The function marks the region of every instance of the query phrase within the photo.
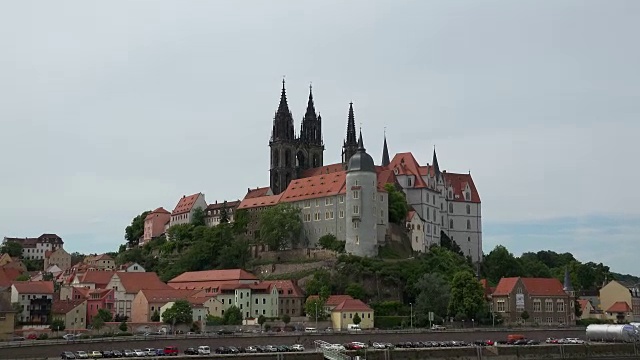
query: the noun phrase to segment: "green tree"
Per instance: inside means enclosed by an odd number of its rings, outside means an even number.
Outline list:
[[[224,325],[224,319],[220,317],[215,316],[208,314],[206,317],[206,325],[211,326],[215,326]]]
[[[309,295],[319,295],[323,290],[327,291],[331,284],[331,273],[326,270],[318,270],[314,272],[314,273],[311,279],[307,281],[306,286],[306,293]]]
[[[261,240],[268,245],[271,250],[283,250],[290,246],[294,247],[298,244],[300,235],[302,230],[302,221],[300,215],[300,209],[288,203],[282,203],[266,209],[261,212],[259,223]]]
[[[151,321],[154,322],[159,322],[160,320],[160,315],[158,311],[156,309],[151,316]]]
[[[185,300],[177,300],[171,307],[164,311],[162,315],[162,319],[165,323],[172,324],[191,324],[193,320],[192,310],[191,306],[189,302]]]
[[[130,247],[138,246],[139,240],[143,235],[144,233],[144,221],[146,217],[151,211],[146,211],[135,217],[134,217],[130,225],[125,228],[125,239]]]
[[[12,257],[21,257],[22,255],[22,250],[23,248],[21,244],[17,242],[13,241],[6,241],[0,248],[0,253],[6,253]]]
[[[222,205],[222,207],[220,211],[220,223],[229,223],[229,219],[227,207],[227,203],[225,200]]]
[[[583,310],[580,303],[576,300],[578,300],[576,297],[574,300],[573,298],[574,304],[574,310],[576,319],[580,319],[583,313]]]
[[[288,325],[290,322],[291,321],[291,317],[287,314],[286,314],[282,316],[281,319],[285,325]]]
[[[357,314],[359,313],[355,313],[352,319],[353,324],[358,325],[361,323],[361,319],[359,315]]]
[[[530,317],[529,313],[526,310],[522,312],[520,317],[526,322]]]
[[[356,299],[365,300],[366,296],[365,290],[361,284],[357,283],[351,283],[346,287],[345,292],[346,295],[350,295],[351,297]]]
[[[467,319],[475,318],[477,314],[482,313],[485,305],[484,292],[481,284],[474,276],[472,272],[468,271],[460,271],[454,275],[451,285],[451,295],[448,307],[448,312],[450,316],[464,315]]]
[[[122,321],[119,326],[119,330],[122,332],[126,332],[128,329],[128,327],[126,321]]]
[[[345,241],[339,241],[335,235],[329,233],[319,238],[318,243],[321,248],[330,250],[335,251],[339,253],[345,253]]]
[[[503,246],[498,244],[488,255],[486,255],[482,264],[485,274],[489,282],[496,285],[502,277],[514,277],[523,276],[524,271],[518,259]]]
[[[225,311],[223,317],[225,326],[226,325],[241,325],[242,323],[243,318],[241,310],[237,307],[235,306],[231,306]]]
[[[257,320],[259,325],[260,325],[261,329],[262,327],[266,321],[267,320],[265,316],[264,315],[260,315]]]
[[[64,320],[60,319],[53,319],[51,323],[49,328],[53,331],[64,331],[66,327]]]
[[[325,300],[321,298],[309,298],[305,303],[305,313],[307,314],[308,318],[312,320],[316,318],[320,320],[324,319],[325,314],[324,313]]]
[[[443,231],[441,231],[440,234],[440,246],[453,252],[462,256],[464,256],[464,255],[459,245],[453,240]]]
[[[93,319],[92,323],[91,324],[92,328],[99,331],[104,327],[104,321],[100,316],[96,315]]]
[[[206,225],[205,220],[205,213],[203,209],[199,207],[198,207],[194,209],[193,210],[191,216],[191,225],[196,226],[204,226]]]
[[[96,317],[100,317],[103,321],[104,322],[108,322],[112,321],[112,316],[111,312],[105,309],[99,309],[96,315]]]
[[[28,281],[30,280],[30,276],[28,274],[24,273],[17,277],[15,281]]]
[[[429,323],[428,313],[431,312],[441,317],[446,316],[450,297],[450,287],[448,282],[441,274],[435,273],[427,273],[422,276],[415,286],[419,293],[415,302],[415,320],[417,325],[423,326]]]
[[[385,189],[388,194],[388,209],[389,221],[398,224],[404,224],[408,210],[408,206],[406,198],[404,192],[398,189],[392,184],[386,184]]]

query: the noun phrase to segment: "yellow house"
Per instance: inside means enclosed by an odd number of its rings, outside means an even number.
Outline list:
[[[0,266],[3,266],[13,261],[11,257],[8,253],[3,253],[1,254],[0,255]]]
[[[55,300],[52,305],[51,314],[54,319],[58,319],[63,321],[66,329],[83,328],[86,326],[87,307],[87,301],[83,299],[79,299],[77,300]]]
[[[627,286],[615,280],[613,280],[600,289],[600,301],[601,309],[605,312],[605,316],[610,319],[619,322],[632,322],[640,320],[640,289],[634,286]]]
[[[353,320],[356,314],[357,314],[361,321],[358,325],[359,325],[361,329],[372,329],[374,326],[374,310],[360,300],[356,299],[346,299],[332,310],[331,316],[332,324],[334,330],[347,330],[350,324],[354,324]]]

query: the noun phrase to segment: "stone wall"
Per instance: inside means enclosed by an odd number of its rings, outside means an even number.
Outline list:
[[[268,264],[256,266],[253,271],[256,275],[261,276],[265,276],[285,274],[290,274],[297,273],[311,269],[323,269],[321,268],[329,269],[333,263],[329,261],[317,261],[319,262],[298,263]]]
[[[256,251],[252,252],[253,258],[261,260],[280,262],[294,261],[307,260],[311,259],[318,260],[331,260],[336,258],[336,254],[334,251],[322,249],[290,249],[292,250],[272,251]]]

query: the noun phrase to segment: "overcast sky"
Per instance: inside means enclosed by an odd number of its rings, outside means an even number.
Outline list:
[[[615,271],[640,274],[637,264],[640,224],[640,201],[637,138],[640,131],[640,94],[639,1],[398,1],[185,1],[17,1],[0,2],[0,236],[37,236],[44,232],[59,233],[69,251],[91,252],[114,251],[123,241],[124,227],[140,212],[162,206],[171,210],[182,195],[204,191],[207,201],[242,198],[249,187],[268,186],[268,144],[273,115],[278,105],[282,75],[286,75],[288,100],[298,128],[312,81],[317,110],[322,113],[326,163],[338,162],[346,125],[348,103],[353,100],[357,123],[362,123],[365,146],[379,162],[385,125],[391,153],[410,151],[425,165],[436,145],[441,167],[453,172],[471,172],[482,199],[485,253],[502,243],[516,254],[544,249],[573,252],[581,261],[603,261]]]

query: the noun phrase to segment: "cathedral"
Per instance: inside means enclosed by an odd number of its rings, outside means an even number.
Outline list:
[[[349,253],[360,256],[376,256],[378,247],[390,239],[388,204],[388,195],[383,186],[390,183],[404,190],[410,209],[404,224],[410,236],[413,250],[425,253],[431,245],[438,244],[442,233],[458,244],[463,254],[475,261],[482,261],[481,205],[480,197],[470,174],[450,173],[440,168],[434,148],[431,164],[420,165],[411,152],[398,153],[390,158],[386,136],[383,140],[381,162],[376,165],[364,146],[362,134],[356,133],[353,103],[349,104],[346,131],[340,163],[325,165],[323,155],[325,149],[322,132],[322,118],[316,110],[311,86],[306,110],[299,131],[296,135],[293,116],[288,105],[284,80],[283,79],[280,101],[274,116],[270,140],[270,174],[269,187],[250,190],[237,208],[256,211],[285,201],[301,209],[304,231],[301,245],[307,247],[317,247],[319,238],[330,233],[346,243],[345,249]],[[255,228],[253,236],[259,238],[259,232]]]

